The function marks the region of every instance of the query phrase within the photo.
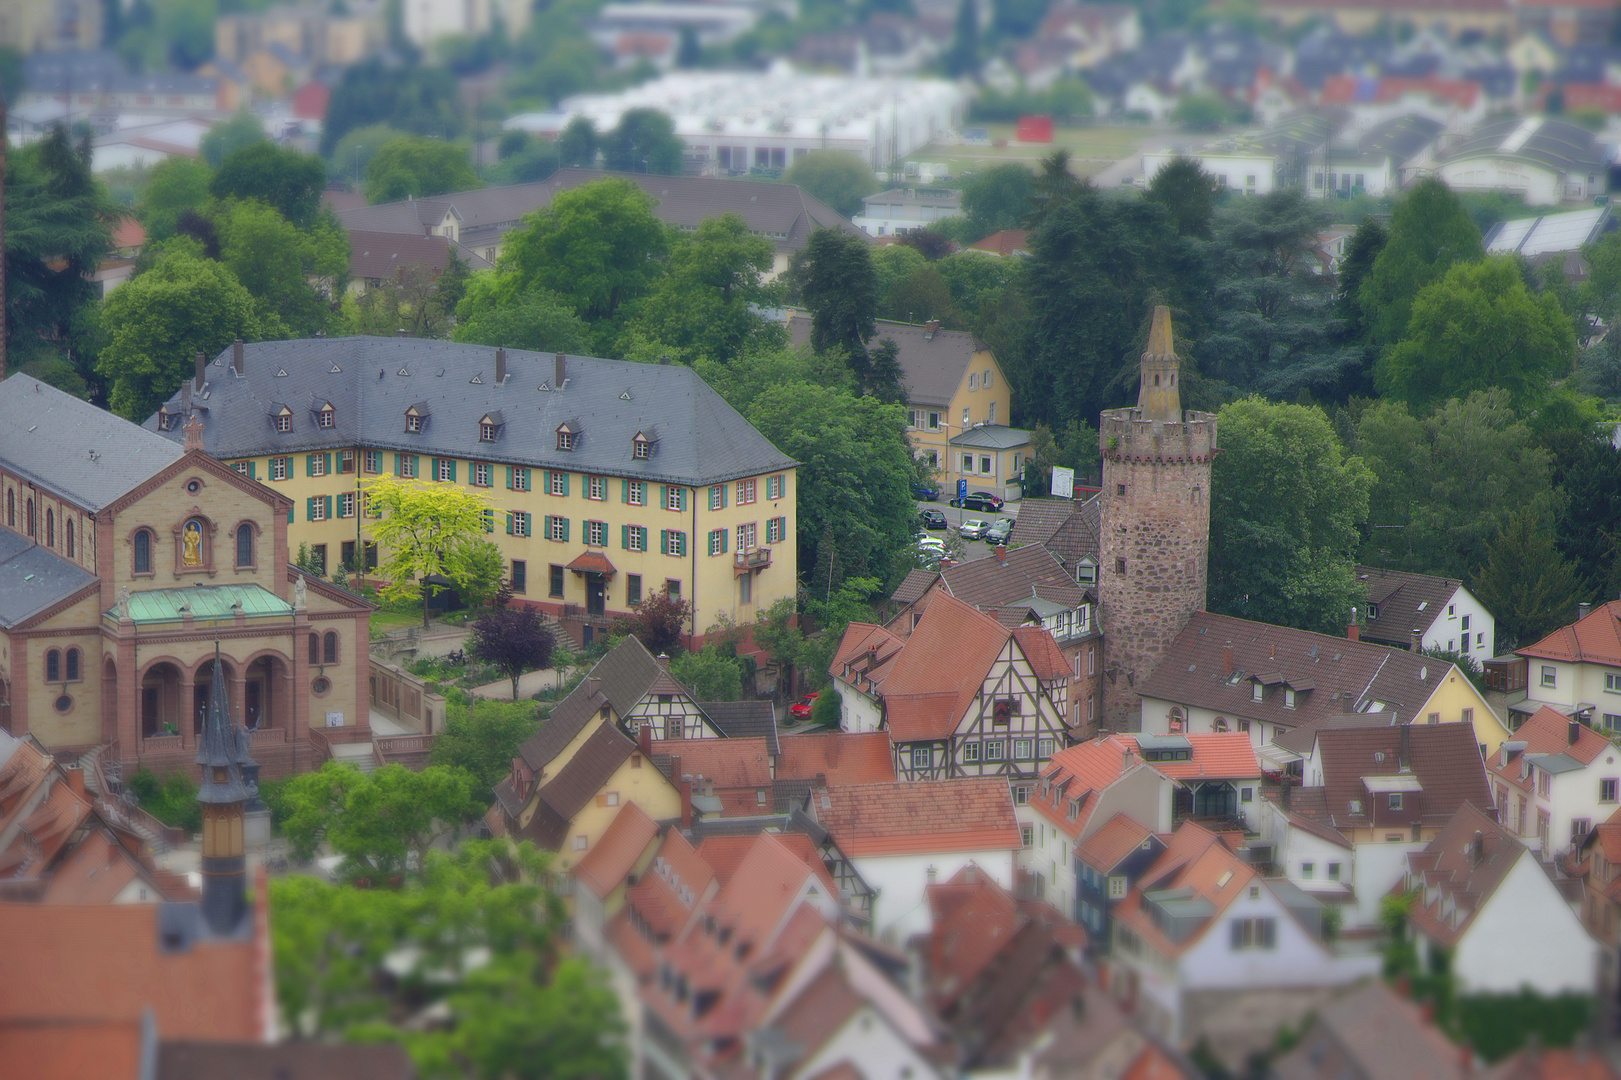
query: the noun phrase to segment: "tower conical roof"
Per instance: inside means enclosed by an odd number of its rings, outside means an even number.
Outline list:
[[[1170,310],[1167,306],[1161,305],[1155,308],[1147,347],[1141,357],[1140,370],[1141,379],[1138,404],[1142,419],[1178,422],[1183,420],[1178,386],[1179,360],[1175,352]]]
[[[242,777],[241,765],[253,763],[248,751],[248,738],[231,717],[223,668],[217,646],[212,672],[209,703],[195,763],[204,766],[202,781],[197,797],[200,803],[222,804],[247,801],[250,793]],[[218,777],[221,769],[225,770],[223,780]]]

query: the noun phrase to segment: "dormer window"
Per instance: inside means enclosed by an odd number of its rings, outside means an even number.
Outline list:
[[[1293,688],[1286,687],[1284,690],[1284,708],[1291,709],[1295,708],[1295,701],[1296,693]]]
[[[317,419],[318,427],[324,429],[330,429],[335,427],[335,409],[330,403],[326,403],[317,413]]]
[[[633,458],[637,460],[648,460],[651,456],[651,443],[645,436],[638,434],[633,441]]]
[[[406,418],[406,431],[413,433],[420,433],[422,429],[422,418],[414,414],[408,414]]]
[[[574,427],[565,422],[556,429],[557,449],[562,452],[571,452],[576,448],[577,432]]]
[[[501,411],[495,410],[482,416],[479,422],[479,441],[487,443],[496,441],[504,424],[504,417]]]
[[[496,435],[496,426],[489,423],[480,423],[480,442],[491,442],[495,441]]]
[[[1256,702],[1261,702],[1264,697],[1264,685],[1258,680],[1252,682],[1252,700]]]
[[[408,407],[405,413],[405,429],[407,433],[420,433],[424,430],[428,412],[427,403],[419,402]]]
[[[293,417],[290,409],[284,406],[274,416],[275,429],[277,433],[291,433],[293,429]]]
[[[1078,583],[1087,584],[1095,584],[1097,580],[1097,561],[1090,557],[1084,557],[1076,564],[1076,579]]]

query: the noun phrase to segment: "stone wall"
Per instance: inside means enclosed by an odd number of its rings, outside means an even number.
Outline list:
[[[1103,453],[1102,532],[1100,540],[1100,616],[1104,632],[1103,725],[1114,730],[1137,730],[1140,725],[1140,700],[1136,689],[1152,672],[1194,612],[1205,608],[1208,570],[1210,465],[1216,442],[1215,416],[1188,411],[1182,424],[1142,421],[1136,409],[1105,412],[1100,435]]]

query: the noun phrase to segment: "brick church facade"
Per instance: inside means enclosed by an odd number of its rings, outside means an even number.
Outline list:
[[[309,729],[322,728],[335,742],[369,738],[368,602],[289,565],[286,542],[292,500],[203,453],[195,436],[183,447],[19,373],[0,384],[0,725],[14,735],[31,734],[58,755],[108,745],[126,773],[143,766],[160,773],[193,769],[212,682],[217,641],[231,717],[245,729],[267,779],[307,769],[320,760]]]

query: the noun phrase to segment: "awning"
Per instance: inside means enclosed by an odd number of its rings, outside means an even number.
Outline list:
[[[1366,790],[1372,794],[1415,792],[1423,791],[1418,777],[1409,774],[1374,776],[1362,778]]]
[[[579,573],[595,573],[611,576],[616,572],[616,568],[601,551],[588,550],[577,557],[567,565],[567,569]]]

